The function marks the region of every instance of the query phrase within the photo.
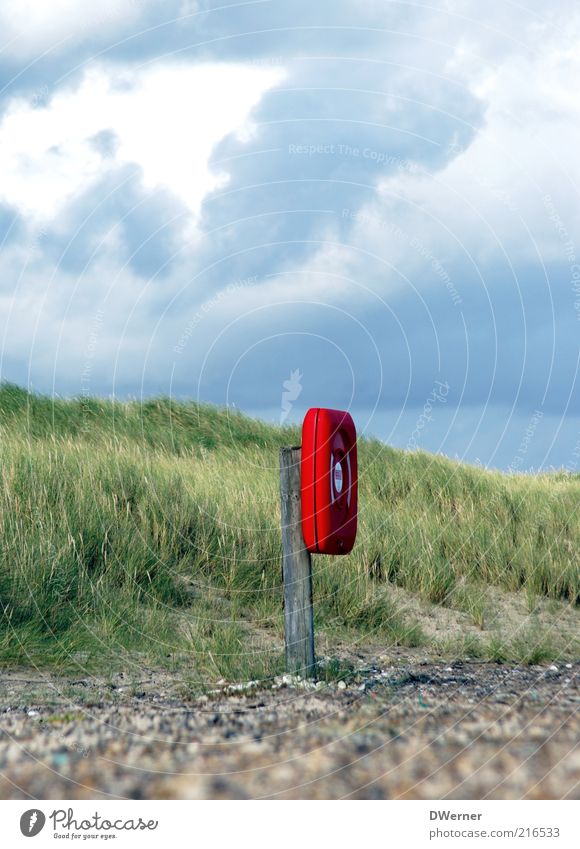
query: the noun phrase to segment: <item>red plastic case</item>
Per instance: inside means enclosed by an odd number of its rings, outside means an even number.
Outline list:
[[[357,528],[358,482],[356,432],[353,420],[348,412],[321,408],[310,408],[306,414],[302,429],[301,478],[301,503],[303,536],[306,547],[311,553],[328,554],[348,554],[354,546]]]

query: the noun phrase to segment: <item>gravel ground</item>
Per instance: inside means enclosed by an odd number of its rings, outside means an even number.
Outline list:
[[[366,668],[347,682],[308,684],[285,677],[266,687],[221,684],[218,690],[197,698],[189,697],[180,677],[145,671],[139,681],[129,681],[121,674],[107,681],[95,679],[51,679],[29,670],[0,673],[0,798],[343,798],[580,798],[580,662],[570,665],[516,668],[481,663],[405,664]]]

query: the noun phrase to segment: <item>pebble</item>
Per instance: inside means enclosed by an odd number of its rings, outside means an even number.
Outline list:
[[[120,798],[254,798],[278,795],[282,798],[370,798],[452,798],[459,792],[470,798],[520,798],[530,791],[542,798],[562,798],[576,793],[580,755],[574,751],[577,740],[578,679],[570,671],[564,681],[545,666],[515,668],[482,663],[458,665],[452,680],[441,662],[426,667],[411,663],[380,670],[375,666],[356,670],[359,684],[351,679],[317,683],[286,675],[256,688],[244,684],[240,690],[225,682],[217,693],[184,697],[181,677],[164,675],[165,690],[153,679],[147,685],[146,700],[136,703],[128,690],[111,705],[94,685],[89,708],[78,706],[72,720],[62,723],[65,705],[54,706],[54,690],[47,690],[46,698],[2,691],[1,702],[3,735],[0,739],[0,798],[79,798],[93,798],[102,792]],[[356,689],[369,691],[372,698],[355,698]],[[580,664],[566,664],[566,668],[580,671]],[[42,714],[41,720],[29,723],[27,718]],[[166,692],[160,702],[154,696]]]

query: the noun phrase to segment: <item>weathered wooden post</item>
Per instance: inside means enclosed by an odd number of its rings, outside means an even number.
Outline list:
[[[311,556],[304,543],[301,519],[300,471],[301,447],[288,447],[280,449],[280,483],[281,517],[283,557],[282,563],[284,592],[285,642],[286,666],[288,672],[306,677],[315,677],[315,667]]]

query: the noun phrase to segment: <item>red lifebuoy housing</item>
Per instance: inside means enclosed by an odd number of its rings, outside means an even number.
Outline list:
[[[306,547],[311,553],[330,554],[348,554],[353,548],[357,530],[358,484],[356,429],[352,418],[348,412],[322,408],[310,408],[306,415],[302,427],[301,486],[302,529]]]

